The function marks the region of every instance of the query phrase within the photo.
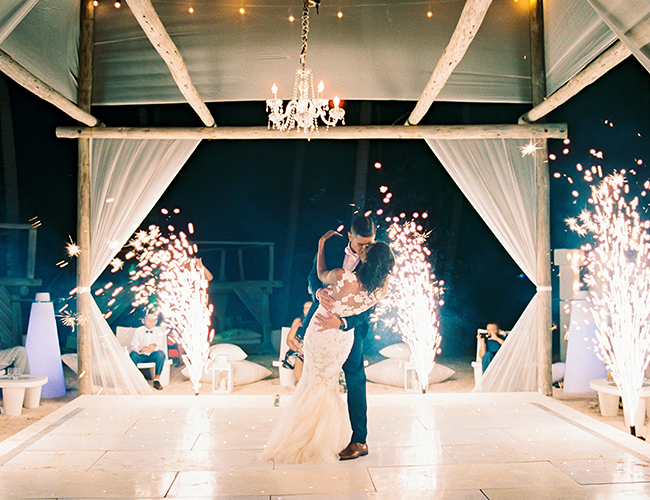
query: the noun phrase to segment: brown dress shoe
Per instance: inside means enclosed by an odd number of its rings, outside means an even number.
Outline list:
[[[355,459],[361,456],[368,455],[368,446],[365,442],[364,444],[351,442],[343,451],[339,453],[340,460],[346,460]]]

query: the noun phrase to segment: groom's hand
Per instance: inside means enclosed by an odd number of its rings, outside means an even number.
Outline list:
[[[318,331],[326,330],[331,329],[339,329],[342,323],[340,318],[328,311],[323,312],[325,313],[316,313],[311,321],[314,321]]]
[[[326,288],[320,288],[316,293],[316,297],[319,303],[319,304],[323,306],[325,310],[331,312],[336,302],[332,298],[330,294],[330,290]]]

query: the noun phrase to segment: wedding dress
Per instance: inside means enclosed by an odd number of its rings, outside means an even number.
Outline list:
[[[272,431],[260,459],[286,463],[331,462],[338,460],[338,453],[347,446],[351,437],[351,429],[347,407],[339,390],[339,375],[353,345],[354,330],[344,331],[337,329],[317,331],[313,320],[306,330],[304,341],[304,364],[303,373],[289,402]],[[359,287],[356,274],[346,271],[334,286],[332,295],[341,297],[335,304],[333,312],[341,318],[360,314],[375,304],[377,300]],[[321,313],[325,310],[320,305],[316,313]]]

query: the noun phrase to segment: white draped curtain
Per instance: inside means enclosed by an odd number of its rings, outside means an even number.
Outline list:
[[[90,213],[90,287],[134,232],[159,199],[200,141],[196,140],[102,140],[91,140]],[[94,390],[120,394],[147,394],[150,388],[123,348],[119,343],[91,295],[91,311],[88,319],[91,339],[93,379]],[[79,291],[89,294],[89,289]]]
[[[536,256],[536,164],[535,155],[522,155],[520,148],[531,141],[510,139],[487,139],[483,140],[427,140],[428,144],[464,194],[527,277],[535,284],[537,267]],[[513,328],[474,390],[490,392],[521,391],[535,391],[537,387],[537,340],[537,301],[535,296]],[[547,290],[541,293],[551,293]]]

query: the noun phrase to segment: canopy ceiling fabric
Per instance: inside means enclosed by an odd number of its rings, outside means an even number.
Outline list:
[[[650,2],[646,0],[627,0],[623,3],[619,0],[587,0],[602,17],[616,35],[632,52],[641,64],[650,72]]]
[[[457,185],[478,213],[529,279],[536,285],[537,262],[536,229],[536,155],[523,155],[520,148],[531,141],[494,139],[490,140],[426,140],[429,145]],[[475,391],[496,392],[535,391],[537,387],[537,346],[536,342],[537,314],[537,294],[518,321],[477,385]],[[538,293],[550,293],[549,289]]]
[[[307,63],[317,80],[325,80],[325,95],[338,95],[344,99],[417,100],[449,40],[463,8],[465,0],[437,0],[426,2],[407,0],[345,0],[334,5],[324,1],[319,16],[312,11]],[[240,15],[241,1],[195,0],[193,14],[189,14],[187,2],[153,0],[153,5],[185,61],[195,85],[204,101],[233,101],[264,100],[269,97],[271,83],[277,83],[283,98],[290,97],[300,49],[300,0],[261,0]],[[438,97],[445,101],[530,103],[528,12],[524,2],[494,0],[474,41]],[[140,104],[185,102],[165,65],[126,6],[116,10],[110,2],[100,2],[95,12],[94,104]],[[5,0],[0,7],[0,47],[28,70],[71,100],[76,101],[77,50],[79,33],[79,0]],[[562,83],[612,40],[603,36],[603,24],[584,0],[571,0],[579,9],[562,8],[560,0],[547,0],[547,23],[559,37],[547,41],[550,88],[556,79]],[[572,28],[578,24],[594,30],[579,38]],[[292,23],[287,20],[290,11],[297,19]],[[336,17],[339,7],[344,13],[343,18]],[[430,8],[432,17],[425,16]]]
[[[459,19],[465,0],[341,0],[337,2],[323,1],[320,16],[312,10],[307,64],[314,72],[315,80],[325,80],[327,97],[337,95],[345,99],[418,100]],[[246,14],[240,14],[241,1],[194,0],[192,15],[186,1],[152,0],[154,7],[185,61],[203,101],[261,101],[269,98],[271,83],[278,83],[281,99],[290,97],[300,49],[300,0],[261,0],[246,7]],[[470,48],[437,98],[443,101],[530,103],[529,36],[527,2],[494,0]],[[105,0],[95,8],[94,104],[140,104],[185,102],[164,63],[150,43],[125,3],[119,10]],[[0,4],[0,48],[35,75],[71,100],[76,102],[77,54],[79,31],[79,0],[3,0]],[[544,9],[547,86],[549,95],[594,59],[617,38],[587,0],[545,0]],[[614,14],[614,21],[603,15],[613,27],[620,12],[648,14],[649,3],[644,0],[594,0],[593,5]],[[621,29],[624,34],[629,25],[627,19]],[[341,19],[335,16],[339,9],[344,13]],[[630,10],[630,1],[640,5]],[[290,12],[297,20],[288,22]]]
[[[324,0],[319,15],[311,8],[307,66],[313,70],[315,84],[324,79],[325,94],[346,99],[385,100],[418,100],[450,38],[466,0],[437,0],[426,2],[407,0],[348,0],[337,2]],[[271,97],[271,87],[274,82],[279,86],[279,98],[289,99],[292,94],[295,72],[299,64],[302,0],[261,0],[247,7],[244,15],[239,13],[241,1],[200,0],[193,3],[194,13],[190,15],[187,3],[154,1],[154,7],[185,61],[195,86],[204,101],[262,101]],[[511,0],[494,0],[475,39],[439,98],[450,101],[529,102],[530,96],[529,42],[527,8]],[[94,103],[99,104],[118,104],[182,102],[183,98],[170,77],[168,69],[155,51],[128,9],[101,4],[97,7]],[[290,11],[296,19],[293,23],[288,20]],[[344,13],[341,19],[336,16],[339,9]],[[429,6],[433,16],[427,18]]]
[[[547,95],[550,95],[586,66],[616,40],[616,36],[593,8],[588,4],[587,0],[544,0],[545,63]],[[622,0],[614,0],[620,3]]]
[[[78,46],[80,27],[80,0],[40,0],[31,7],[33,0],[1,0],[0,5],[0,31],[4,37],[0,37],[0,48],[11,56],[31,73],[58,91],[71,101],[77,102]],[[21,18],[20,22],[15,24]]]

